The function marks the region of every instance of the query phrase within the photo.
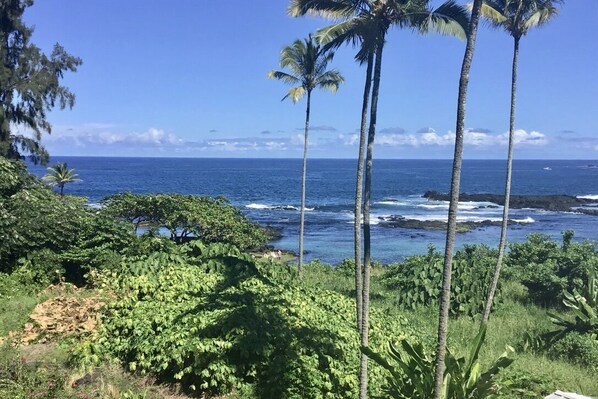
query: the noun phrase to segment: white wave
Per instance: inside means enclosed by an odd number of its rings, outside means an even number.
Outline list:
[[[278,210],[295,211],[299,211],[300,209],[301,208],[295,206],[289,205],[268,205],[256,203],[252,203],[245,206],[245,207],[249,209],[264,210]],[[316,209],[314,208],[310,208],[306,207],[304,211],[313,211]]]
[[[267,205],[255,203],[252,203],[245,206],[245,207],[249,209],[269,209],[272,207]]]
[[[598,200],[598,195],[584,195],[582,196],[577,196],[578,199],[583,199],[594,200]]]
[[[405,219],[408,219],[422,221],[441,221],[446,223],[448,219],[448,215],[425,215],[427,216],[419,215],[404,215]],[[495,221],[500,221],[503,219],[499,217],[473,216],[465,216],[459,215],[457,218],[457,222],[472,222]]]
[[[407,206],[411,204],[407,204],[409,203],[398,201],[385,200],[381,201],[375,202],[375,204],[383,205],[402,206]]]
[[[530,217],[527,217],[523,219],[511,219],[513,222],[527,224],[531,223],[535,223],[535,221],[534,219]]]

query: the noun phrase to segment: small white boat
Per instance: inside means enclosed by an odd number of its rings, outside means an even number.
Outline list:
[[[543,169],[549,171],[553,169],[549,167],[544,167]]]

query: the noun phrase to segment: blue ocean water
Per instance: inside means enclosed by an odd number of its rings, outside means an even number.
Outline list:
[[[224,195],[257,222],[282,229],[283,237],[272,244],[279,248],[293,250],[297,249],[300,193],[301,159],[233,159],[54,157],[51,162],[65,162],[78,173],[82,181],[67,185],[65,189],[67,193],[89,197],[90,203],[96,203],[106,196],[125,191],[137,193],[175,192],[186,194]],[[379,217],[397,215],[423,220],[441,220],[446,218],[448,203],[439,201],[427,201],[420,196],[427,190],[449,192],[452,160],[374,160],[372,224],[373,258],[386,262],[396,261],[408,255],[424,253],[429,243],[443,249],[445,232],[385,227],[378,225]],[[332,264],[352,255],[352,215],[356,161],[347,159],[314,159],[308,161],[306,226],[305,237],[306,259],[317,258]],[[512,194],[565,194],[598,198],[598,161],[534,160],[514,160]],[[524,223],[510,226],[508,241],[520,241],[533,232],[541,232],[559,238],[561,230],[574,229],[577,239],[598,240],[598,217],[576,213],[524,209],[511,211],[511,218]],[[464,160],[461,192],[503,194],[506,162],[499,160]],[[500,220],[502,210],[483,203],[461,203],[459,213],[459,220]],[[458,235],[457,244],[480,243],[496,246],[499,238],[499,227],[486,227]],[[46,173],[45,168],[31,165],[29,169],[39,177]]]

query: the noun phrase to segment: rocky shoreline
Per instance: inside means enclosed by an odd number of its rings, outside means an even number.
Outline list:
[[[547,210],[552,211],[575,212],[584,213],[594,215],[598,215],[598,208],[594,209],[587,209],[582,207],[594,206],[598,206],[598,200],[583,198],[567,195],[512,195],[510,199],[510,208],[515,209],[522,209],[527,208]],[[489,202],[504,206],[504,196],[496,194],[475,194],[461,193],[459,199],[462,202]],[[450,201],[450,195],[434,191],[428,191],[422,196],[430,200],[445,201]]]
[[[379,217],[379,225],[383,227],[431,230],[445,230],[447,225],[446,221],[434,220],[425,220],[409,219],[399,215],[393,215],[386,217]],[[483,220],[479,221],[473,221],[457,222],[457,233],[463,233],[476,229],[491,226],[500,226],[502,222],[493,220]],[[509,225],[516,224],[524,224],[524,223],[512,220],[509,220]]]

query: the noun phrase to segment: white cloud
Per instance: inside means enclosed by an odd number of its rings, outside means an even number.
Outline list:
[[[418,139],[414,135],[398,134],[391,134],[389,135],[382,135],[376,139],[376,142],[381,145],[392,146],[418,146]]]

